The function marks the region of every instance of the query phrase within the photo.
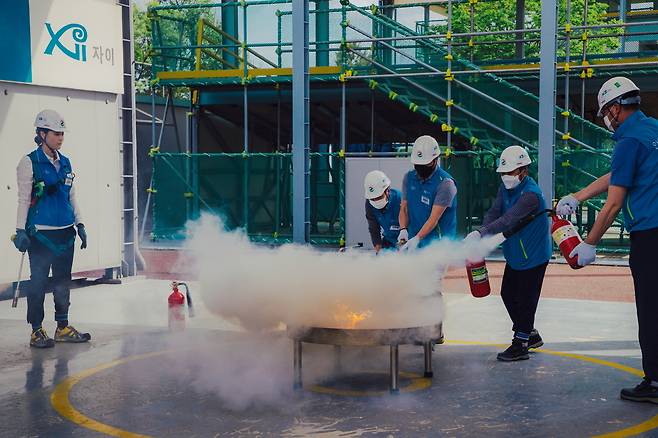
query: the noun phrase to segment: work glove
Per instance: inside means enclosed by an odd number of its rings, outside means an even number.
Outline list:
[[[574,194],[569,194],[561,199],[558,203],[556,209],[556,213],[559,215],[570,215],[576,212],[579,202],[573,195]]]
[[[471,232],[464,238],[463,242],[465,243],[476,242],[480,240],[482,236],[481,235],[480,231],[476,230],[475,230]]]
[[[84,224],[80,223],[78,224],[77,225],[77,233],[82,242],[80,249],[86,249],[87,247],[87,235],[86,230]]]
[[[403,245],[407,241],[409,240],[408,235],[408,230],[405,228],[404,228],[399,231],[398,239],[397,244],[398,242],[398,246]]]
[[[585,266],[590,264],[594,262],[596,258],[596,247],[585,242],[581,242],[580,244],[573,249],[569,255],[570,258],[577,256],[577,264],[580,266]]]
[[[16,248],[21,252],[25,252],[30,247],[31,241],[27,234],[25,230],[21,229],[16,229],[16,235],[11,238]]]
[[[403,251],[412,252],[416,250],[420,242],[420,240],[417,235],[416,235],[405,243],[400,249],[400,251]]]

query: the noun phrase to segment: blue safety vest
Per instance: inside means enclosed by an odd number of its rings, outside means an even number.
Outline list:
[[[624,202],[623,211],[625,228],[630,231],[638,231],[658,228],[658,120],[647,116],[640,111],[636,111],[624,121],[613,135],[613,139],[619,142],[623,140],[632,139],[640,144],[636,155],[625,154],[622,147],[616,145],[612,160],[612,171],[610,184],[615,185],[621,180],[626,180],[624,184],[618,184],[627,187],[627,192]],[[631,166],[618,166],[628,159],[633,159],[634,163],[623,163]]]
[[[33,185],[31,206],[28,215],[26,229],[32,229],[38,225],[57,227],[63,227],[74,224],[75,220],[73,207],[70,201],[70,193],[74,177],[69,159],[63,155],[59,154],[60,167],[59,172],[39,147],[28,155],[32,163],[33,173]]]
[[[437,190],[439,185],[446,179],[454,180],[450,174],[438,166],[433,174],[427,179],[422,181],[415,170],[409,171],[406,175],[406,190],[405,197],[407,201],[408,217],[409,215],[408,229],[409,237],[412,238],[418,233],[430,216]],[[425,237],[420,243],[421,247],[430,244],[433,240],[447,237],[450,238],[456,236],[457,216],[457,204],[456,195],[450,206],[446,208],[439,221],[435,230]]]
[[[368,203],[380,227],[381,234],[383,239],[394,247],[397,243],[400,228],[399,225],[399,214],[401,202],[401,195],[400,191],[391,188],[388,203],[384,209],[377,209]]]
[[[552,245],[549,230],[549,220],[547,215],[541,214],[518,232],[508,238],[503,244],[503,252],[508,265],[514,270],[527,270],[548,262],[552,254]],[[526,176],[519,186],[513,189],[509,190],[502,187],[502,197],[503,201],[502,214],[512,208],[524,193],[535,193],[539,199],[539,205],[533,214],[537,214],[546,209],[546,204],[542,192],[533,178]]]

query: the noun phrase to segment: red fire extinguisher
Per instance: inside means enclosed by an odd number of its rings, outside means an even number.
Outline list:
[[[182,282],[173,281],[171,285],[173,290],[168,299],[168,325],[170,330],[175,331],[179,331],[185,329],[185,315],[184,308],[187,301],[189,317],[193,317],[194,315],[191,297],[187,284]],[[186,294],[181,293],[178,288],[180,286],[185,286]]]
[[[486,266],[485,260],[482,259],[478,261],[468,261],[467,259],[466,267],[469,284],[472,295],[477,298],[489,296],[491,290],[488,273]]]
[[[467,274],[472,295],[477,298],[481,297],[485,297],[489,295],[491,291],[488,272],[486,266],[485,259],[475,261],[467,260],[466,263]],[[507,238],[518,232],[537,218],[543,214],[553,212],[549,209],[546,209],[539,212],[528,215],[522,219],[513,227],[509,230],[503,233],[504,237]]]
[[[561,253],[572,269],[579,269],[583,267],[577,264],[577,257],[569,257],[574,248],[583,242],[574,225],[566,219],[558,217],[557,214],[552,214],[552,219],[551,234],[555,243],[559,248]]]

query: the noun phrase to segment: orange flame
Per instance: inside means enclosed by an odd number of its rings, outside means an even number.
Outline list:
[[[372,315],[372,311],[368,310],[363,311],[359,312],[351,311],[347,305],[341,303],[337,303],[337,311],[334,315],[334,318],[341,328],[353,329],[361,322],[366,319],[370,318]]]

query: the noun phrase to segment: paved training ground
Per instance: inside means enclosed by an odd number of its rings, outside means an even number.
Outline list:
[[[545,295],[564,297],[542,299],[536,324],[547,344],[527,361],[500,364],[494,356],[511,337],[510,324],[498,295],[477,300],[461,292],[467,288],[462,278],[447,278],[445,285],[446,292],[447,314],[444,329],[448,344],[435,347],[433,380],[423,379],[423,347],[400,347],[401,393],[395,397],[388,394],[388,348],[344,349],[337,372],[333,347],[304,345],[304,391],[292,391],[292,344],[284,335],[250,336],[235,333],[232,326],[209,315],[197,293],[198,316],[185,333],[171,337],[166,329],[166,298],[169,292],[168,281],[139,279],[116,286],[94,286],[73,291],[71,315],[83,314],[71,322],[93,333],[91,345],[58,345],[53,350],[37,351],[27,348],[28,328],[24,321],[25,299],[12,311],[9,301],[0,302],[0,327],[4,333],[0,353],[3,371],[0,375],[0,436],[238,436],[302,436],[312,434],[325,436],[588,436],[619,432],[618,436],[658,436],[658,406],[618,400],[619,388],[638,384],[641,375],[634,304],[627,300],[633,289],[627,268],[600,268],[576,273],[553,264],[549,267]],[[601,281],[618,292],[602,290],[593,301],[591,287]],[[51,334],[55,323],[45,324]],[[493,265],[491,270],[494,276],[500,267]]]

